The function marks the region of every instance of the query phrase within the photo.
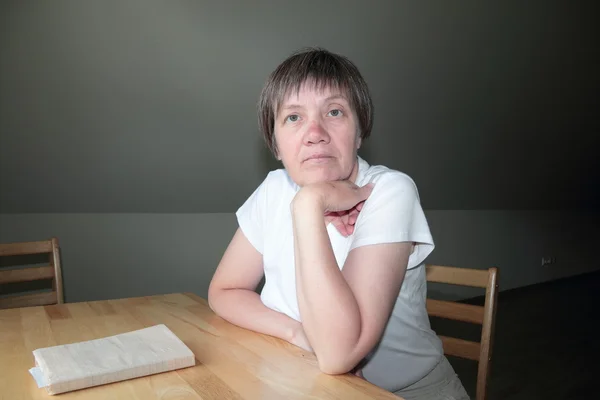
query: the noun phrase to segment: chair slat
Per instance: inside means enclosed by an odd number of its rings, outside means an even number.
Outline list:
[[[436,265],[426,265],[426,278],[428,282],[433,282],[464,286],[485,288],[485,306],[479,306],[455,302],[427,299],[427,310],[429,315],[449,319],[479,324],[482,326],[481,341],[477,342],[446,336],[438,335],[442,341],[445,354],[473,360],[478,362],[478,368],[476,394],[475,400],[485,400],[487,391],[490,362],[492,355],[494,326],[497,305],[498,283],[498,270],[495,266],[485,270]]]
[[[8,308],[34,306],[50,304],[62,304],[64,300],[62,280],[61,262],[59,252],[60,250],[57,238],[54,237],[48,240],[42,241],[18,242],[0,244],[0,256],[25,256],[33,254],[48,254],[48,266],[40,266],[20,268],[4,268],[0,269],[0,285],[21,282],[29,282],[50,279],[52,286],[52,292],[45,292],[32,294],[31,292],[12,293],[8,295],[3,295],[0,299],[0,309]]]
[[[482,324],[484,319],[484,307],[448,301],[444,301],[431,299],[427,299],[427,310],[429,315],[432,316],[455,320],[477,324]]]
[[[31,281],[47,279],[52,279],[54,276],[54,270],[52,266],[44,266],[40,267],[35,267],[15,269],[4,270],[0,270],[0,284]]]
[[[25,295],[8,297],[4,298],[0,298],[0,309],[5,309],[22,307],[37,306],[55,304],[57,303],[57,294],[54,290],[50,292],[45,292]]]
[[[428,281],[433,282],[475,287],[486,288],[488,283],[488,270],[479,270],[467,268],[449,267],[433,265],[428,265],[426,272]]]
[[[443,347],[446,354],[462,358],[478,361],[480,356],[480,343],[456,338],[439,335],[439,336],[442,341]]]
[[[0,244],[0,256],[11,256],[31,254],[52,253],[52,245],[51,241],[36,241],[34,242],[8,243],[4,244]]]

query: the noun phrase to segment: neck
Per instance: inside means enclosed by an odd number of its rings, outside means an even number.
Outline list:
[[[357,177],[358,177],[359,165],[358,156],[355,156],[355,163],[349,178],[347,179],[350,181],[354,183],[356,183]]]

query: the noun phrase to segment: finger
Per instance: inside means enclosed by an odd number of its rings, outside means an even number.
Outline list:
[[[358,203],[355,207],[355,208],[357,211],[361,211],[363,207],[365,201],[362,201]]]
[[[338,218],[337,218],[332,221],[332,222],[335,228],[339,231],[342,236],[348,236],[348,231],[347,233],[346,225]]]
[[[343,211],[332,211],[330,212],[326,212],[324,215],[326,222],[330,222],[334,220],[339,218],[347,212]]]
[[[330,212],[347,211],[353,208],[358,204],[365,201],[369,196],[373,190],[374,184],[368,184],[362,187],[359,187],[355,185],[351,185],[346,182],[336,182],[329,185],[326,193],[325,194],[326,204],[325,211]]]
[[[348,213],[344,213],[341,217],[342,222],[343,222],[345,226],[349,225],[349,220],[350,214]]]
[[[353,209],[350,213],[348,219],[348,224],[354,226],[358,217],[359,211],[355,209]]]
[[[344,220],[349,234],[353,233],[355,223],[357,219],[358,213],[357,211],[353,210],[344,218]]]
[[[354,230],[354,225],[353,227],[354,222],[351,222],[351,215],[348,213],[341,218],[344,224],[347,236],[353,234]]]

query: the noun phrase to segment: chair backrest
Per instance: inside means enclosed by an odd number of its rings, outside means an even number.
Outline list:
[[[64,302],[63,297],[63,291],[60,256],[58,240],[54,238],[44,241],[24,242],[0,244],[0,257],[12,256],[23,256],[39,254],[48,254],[49,265],[23,268],[0,268],[0,285],[22,282],[26,282],[42,280],[52,280],[52,290],[28,294],[18,293],[11,293],[8,295],[0,297],[0,309],[55,304],[61,304]]]
[[[439,335],[442,341],[445,354],[478,361],[476,400],[483,400],[486,396],[488,378],[492,356],[494,330],[498,288],[498,270],[495,266],[484,270],[434,265],[426,265],[427,281],[441,283],[481,288],[485,288],[485,302],[483,306],[474,305],[450,301],[427,299],[427,309],[430,316],[438,317],[482,325],[481,340],[477,342]]]

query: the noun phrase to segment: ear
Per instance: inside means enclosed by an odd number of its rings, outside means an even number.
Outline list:
[[[360,149],[360,148],[362,144],[362,138],[359,136],[357,140],[356,148],[357,150]]]

